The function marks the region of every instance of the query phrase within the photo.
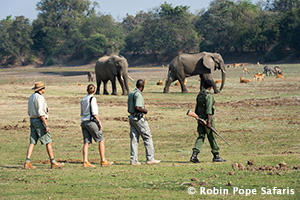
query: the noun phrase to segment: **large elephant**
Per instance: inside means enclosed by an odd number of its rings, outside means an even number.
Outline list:
[[[112,84],[112,95],[117,95],[116,82],[116,76],[122,88],[122,95],[128,95],[129,91],[128,82],[128,63],[126,59],[122,56],[112,55],[114,56],[104,56],[98,59],[95,66],[95,72],[97,84],[97,87],[96,94],[99,94],[101,82],[103,82],[104,86],[104,90],[103,93],[104,95],[108,95],[107,86],[107,82],[110,80]]]
[[[188,92],[184,83],[184,78],[192,76],[199,75],[201,79],[201,83],[200,88],[202,91],[204,81],[209,81],[213,85],[214,93],[219,93],[222,89],[225,83],[225,65],[223,59],[221,55],[217,53],[202,52],[197,54],[181,54],[173,59],[169,66],[168,78],[165,85],[164,93],[169,93],[169,88],[172,82],[177,80],[180,82],[181,86],[182,93],[186,93]],[[219,91],[217,88],[215,82],[212,77],[211,72],[216,69],[220,69],[222,76],[222,82]]]

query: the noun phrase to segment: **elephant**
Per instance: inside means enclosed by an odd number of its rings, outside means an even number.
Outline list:
[[[275,76],[277,73],[273,68],[269,66],[265,66],[264,68],[264,72],[263,72],[267,77],[269,72],[269,76],[272,75],[272,72]]]
[[[274,70],[276,73],[277,74],[282,74],[282,70],[277,66],[276,67],[275,65]]]
[[[184,83],[185,78],[191,76],[198,75],[201,79],[200,90],[203,90],[203,86],[204,82],[210,82],[213,87],[215,93],[219,93],[222,89],[225,83],[225,73],[226,75],[225,65],[222,56],[218,53],[203,52],[195,54],[181,54],[174,58],[171,62],[169,66],[168,77],[164,89],[163,93],[169,93],[169,87],[173,81],[179,80],[181,87],[182,94],[188,92]],[[215,82],[212,77],[211,72],[217,69],[221,70],[222,78],[222,82],[219,91],[217,88]]]
[[[87,74],[88,78],[88,82],[93,82],[94,80],[94,74],[92,72],[88,72]]]
[[[101,82],[103,81],[104,87],[103,95],[107,95],[109,94],[107,90],[107,82],[110,80],[112,84],[112,91],[111,95],[117,95],[116,82],[116,76],[122,88],[122,95],[128,95],[129,93],[128,80],[128,64],[127,59],[122,56],[112,55],[114,56],[104,56],[98,59],[95,66],[95,72],[97,84],[96,94],[99,94]]]

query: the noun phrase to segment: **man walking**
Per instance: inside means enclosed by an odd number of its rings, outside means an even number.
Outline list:
[[[195,109],[195,113],[201,118],[207,121],[207,127],[204,125],[199,121],[198,122],[198,126],[197,130],[199,135],[195,143],[195,145],[193,149],[193,153],[190,159],[191,162],[196,163],[200,163],[200,162],[197,157],[197,156],[201,151],[202,147],[204,143],[206,133],[211,147],[211,151],[214,157],[213,158],[213,162],[223,162],[227,161],[223,159],[219,156],[219,147],[215,138],[215,135],[210,128],[211,127],[215,127],[214,119],[213,114],[214,116],[214,110],[213,106],[215,101],[213,96],[211,92],[210,91],[212,87],[212,85],[210,81],[205,81],[203,85],[204,86],[204,90],[199,92],[199,93],[196,100],[197,102]]]
[[[81,127],[82,129],[84,146],[83,147],[83,167],[95,167],[95,165],[90,164],[88,160],[88,152],[89,144],[92,143],[92,139],[93,137],[94,141],[99,143],[99,151],[101,162],[101,166],[108,166],[114,164],[114,162],[111,162],[105,159],[105,141],[102,130],[102,125],[100,120],[98,116],[98,108],[97,104],[96,99],[93,95],[95,92],[95,87],[93,84],[89,84],[87,88],[87,93],[88,93],[81,101]]]
[[[30,128],[31,132],[30,137],[30,143],[28,148],[26,160],[24,168],[27,169],[33,169],[37,168],[31,165],[30,160],[34,147],[37,143],[38,139],[40,139],[41,143],[46,145],[47,152],[50,159],[51,168],[59,168],[65,165],[63,163],[59,163],[55,161],[53,153],[51,136],[50,135],[50,130],[49,126],[47,122],[48,114],[48,108],[44,98],[42,95],[45,93],[45,84],[41,81],[35,83],[35,87],[33,88],[34,92],[30,97],[28,103],[28,114],[30,117]]]
[[[152,137],[148,123],[143,115],[148,113],[147,109],[145,109],[144,100],[142,94],[143,89],[144,91],[144,81],[140,79],[136,83],[136,89],[128,95],[128,112],[130,113],[129,118],[130,129],[131,147],[131,156],[130,161],[131,165],[142,165],[138,160],[138,149],[139,137],[141,136],[144,142],[146,153],[146,164],[155,164],[160,163],[160,160],[154,160],[154,148],[153,144]]]

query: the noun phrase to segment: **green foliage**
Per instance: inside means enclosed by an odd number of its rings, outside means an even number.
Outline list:
[[[106,49],[110,47],[110,45],[105,35],[100,34],[96,33],[98,34],[92,35],[88,38],[85,39],[84,44],[84,54],[88,57],[100,57],[104,54]]]
[[[29,19],[28,19],[23,16],[19,16],[12,20],[10,16],[5,19],[0,21],[0,54],[1,60],[7,60],[6,64],[15,64],[16,62],[22,65],[25,65],[24,59],[29,55],[30,51],[30,45],[32,44],[31,33],[32,28],[29,23]]]
[[[187,52],[194,51],[198,45],[199,41],[198,36],[196,32],[192,23],[192,15],[188,11],[188,6],[176,6],[174,9],[171,4],[163,3],[157,11],[155,11],[147,16],[143,18],[142,22],[138,23],[134,23],[138,26],[131,26],[132,31],[129,34],[126,39],[126,44],[125,51],[129,53],[140,54],[167,55],[173,55],[179,52]],[[132,17],[128,16],[123,23],[127,25],[129,21],[133,22]],[[127,19],[130,17],[132,19]]]

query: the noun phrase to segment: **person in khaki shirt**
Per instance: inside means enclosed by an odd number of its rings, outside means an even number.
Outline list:
[[[31,165],[30,160],[33,150],[39,139],[41,144],[45,144],[49,158],[50,158],[51,168],[59,168],[65,165],[63,163],[59,163],[55,161],[53,153],[52,144],[52,140],[50,134],[50,130],[49,126],[47,122],[48,114],[48,108],[44,98],[42,95],[45,93],[45,84],[41,81],[35,83],[35,87],[33,88],[34,92],[29,98],[28,103],[28,114],[30,117],[30,128],[31,132],[30,137],[30,143],[28,148],[27,155],[24,167],[26,169],[33,169],[37,168]]]

